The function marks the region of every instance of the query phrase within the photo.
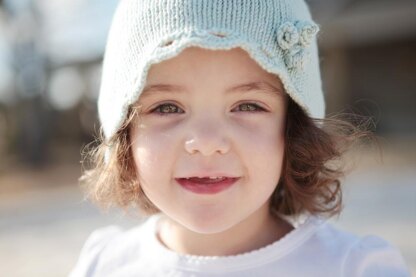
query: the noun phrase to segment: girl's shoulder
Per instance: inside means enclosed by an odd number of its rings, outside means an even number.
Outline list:
[[[362,237],[361,237],[351,245],[344,259],[342,270],[343,270],[345,276],[410,276],[410,273],[401,253],[398,248],[380,237],[372,235],[367,235]]]
[[[307,242],[298,250],[304,251],[310,247],[315,249],[311,252],[319,251],[319,258],[336,264],[341,271],[341,276],[410,276],[407,266],[399,249],[389,242],[379,236],[371,235],[358,236],[358,235],[345,231],[339,229],[332,224],[323,221]]]
[[[152,235],[151,224],[155,218],[151,217],[131,229],[124,229],[119,226],[111,225],[94,230],[87,238],[82,248],[76,264],[69,275],[70,277],[81,276],[95,276],[98,271],[102,271],[109,272],[133,261],[132,260],[144,255],[145,242]]]

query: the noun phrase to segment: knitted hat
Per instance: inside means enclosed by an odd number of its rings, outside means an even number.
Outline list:
[[[114,16],[109,34],[104,58],[102,78],[98,106],[99,116],[106,139],[112,137],[121,126],[126,117],[129,106],[137,101],[145,84],[148,71],[151,65],[176,56],[186,47],[195,46],[214,50],[219,49],[226,50],[241,46],[265,71],[278,75],[286,91],[291,98],[304,109],[309,116],[317,118],[324,118],[325,106],[321,84],[316,36],[319,29],[312,19],[306,3],[302,0],[121,0]]]

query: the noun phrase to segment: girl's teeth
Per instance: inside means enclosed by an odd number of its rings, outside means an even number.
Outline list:
[[[206,178],[214,180],[221,179],[225,179],[225,177],[190,177],[185,179],[195,179],[193,178],[198,179],[206,179]]]
[[[197,177],[196,177],[187,178],[187,179],[194,182],[203,183],[214,183],[222,181],[226,179],[226,177],[201,177],[203,178]]]

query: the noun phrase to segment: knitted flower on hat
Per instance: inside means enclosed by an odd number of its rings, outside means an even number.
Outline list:
[[[284,59],[286,66],[290,69],[298,69],[303,70],[310,59],[310,53],[308,49],[319,30],[319,28],[315,23],[298,21],[294,23],[290,22],[286,22],[280,26],[277,32],[277,40],[280,47],[284,52]]]

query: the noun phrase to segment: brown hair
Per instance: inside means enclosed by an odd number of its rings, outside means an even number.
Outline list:
[[[307,212],[311,214],[324,214],[328,216],[336,215],[341,211],[342,205],[341,179],[346,173],[345,164],[342,159],[347,150],[360,139],[369,138],[375,138],[367,128],[371,120],[367,119],[355,124],[335,116],[323,119],[312,119],[289,96],[286,120],[285,145],[284,159],[281,178],[272,196],[270,209],[273,213],[294,216]],[[130,109],[124,124],[108,142],[105,141],[101,132],[97,141],[98,145],[90,145],[83,154],[83,163],[91,163],[80,179],[82,185],[89,199],[107,209],[113,206],[118,206],[127,211],[130,206],[142,214],[149,215],[160,212],[156,206],[147,198],[139,184],[131,149],[129,127],[137,115],[137,109]],[[108,152],[111,146],[111,153]]]

